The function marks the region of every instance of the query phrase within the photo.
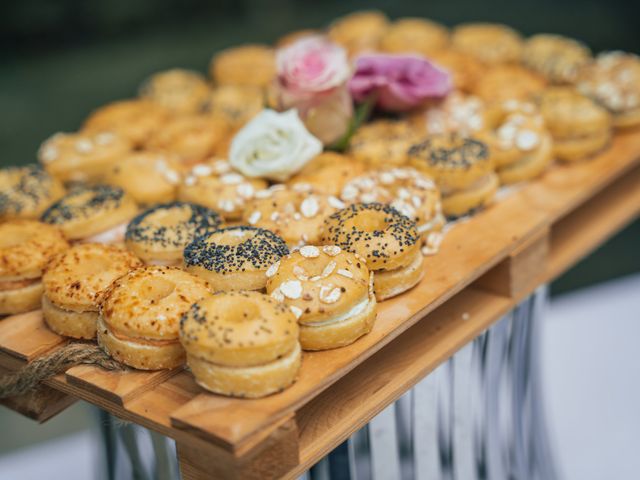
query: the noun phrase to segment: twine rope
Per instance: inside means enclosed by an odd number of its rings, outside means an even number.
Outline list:
[[[98,345],[87,343],[73,342],[47,355],[39,357],[19,370],[0,377],[0,399],[24,394],[35,388],[43,381],[65,371],[74,366],[82,364],[96,365],[108,370],[123,370],[123,365],[111,358]]]

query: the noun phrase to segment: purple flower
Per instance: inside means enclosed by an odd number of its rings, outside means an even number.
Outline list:
[[[369,54],[358,57],[356,61],[356,71],[349,83],[349,89],[354,99],[360,102],[365,100],[372,95],[376,95],[376,106],[387,111],[405,111],[418,106],[428,99],[445,97],[451,90],[452,86],[451,76],[444,70],[438,67],[421,57],[413,55],[401,55]]]

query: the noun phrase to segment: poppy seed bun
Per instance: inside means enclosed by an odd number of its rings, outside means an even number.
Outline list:
[[[294,315],[287,306],[261,293],[240,291],[219,293],[194,304],[182,318],[180,328],[180,339],[187,353],[187,361],[199,384],[210,391],[224,395],[257,398],[282,390],[294,381],[300,366],[301,356],[298,338],[298,326]]]

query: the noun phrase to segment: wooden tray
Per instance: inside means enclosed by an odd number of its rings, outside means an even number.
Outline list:
[[[640,212],[640,132],[617,135],[610,150],[594,159],[573,165],[556,165],[540,179],[515,189],[494,205],[449,231],[438,255],[425,259],[426,278],[413,290],[380,304],[377,322],[372,332],[349,347],[321,352],[305,353],[299,379],[292,387],[279,394],[256,400],[224,398],[202,391],[187,371],[114,373],[88,366],[76,367],[46,382],[50,388],[90,402],[124,418],[176,439],[184,478],[261,478],[292,477],[306,469],[520,301],[540,284],[551,280],[630,221]],[[38,311],[0,320],[0,367],[12,369],[65,344],[66,340],[48,331]]]

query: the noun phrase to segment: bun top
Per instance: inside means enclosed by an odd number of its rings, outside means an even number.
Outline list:
[[[289,353],[298,342],[298,325],[294,315],[287,306],[264,294],[250,291],[218,293],[194,304],[182,317],[180,328],[180,339],[187,353],[215,364],[235,367],[256,366],[272,362]]]
[[[103,320],[113,333],[129,337],[156,340],[177,340],[179,335],[179,322],[181,317],[192,305],[210,294],[207,283],[203,280],[175,267],[148,266],[131,271],[113,282],[103,295],[100,309]]]
[[[137,205],[121,188],[104,185],[76,187],[46,210],[41,217],[43,222],[59,226],[69,239],[79,239],[89,237],[100,233],[131,219],[137,211]]]
[[[51,302],[64,309],[81,312],[90,311],[97,311],[101,293],[117,278],[142,265],[141,261],[131,253],[121,248],[110,245],[86,243],[76,245],[53,258],[46,268],[43,277],[44,292]]]
[[[332,317],[346,313],[360,303],[368,299],[370,275],[365,261],[335,245],[315,246],[308,245],[303,247],[274,264],[267,272],[268,279],[266,288],[268,293],[277,300],[286,303],[297,318],[300,324],[312,324],[326,321]]]

